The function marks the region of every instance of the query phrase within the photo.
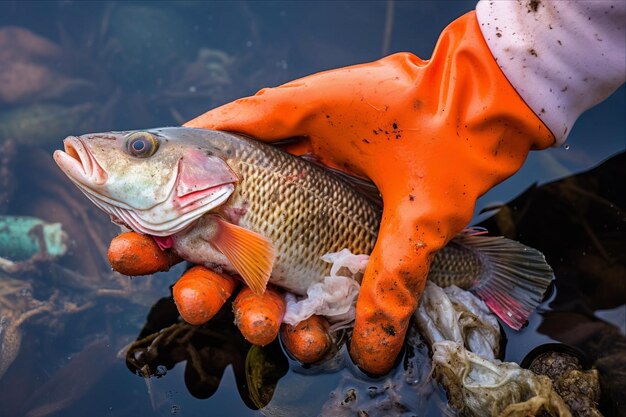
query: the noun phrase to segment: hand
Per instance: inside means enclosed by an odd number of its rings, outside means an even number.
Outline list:
[[[173,297],[182,318],[190,324],[199,325],[208,322],[224,305],[240,284],[234,277],[212,271],[203,266],[194,266],[185,272],[173,287]],[[276,337],[280,328],[285,307],[285,302],[280,294],[272,288],[267,288],[264,294],[260,295],[253,294],[247,287],[238,293],[233,303],[236,323],[245,338],[253,344],[263,346],[272,342]],[[127,232],[119,235],[111,241],[108,253],[109,262],[116,271],[129,276],[146,275],[166,270],[183,260],[168,251],[162,251],[151,237],[133,232]]]
[[[262,295],[255,294],[248,288],[243,288],[239,291],[232,304],[235,317],[235,323],[246,340],[255,345],[264,346],[272,342],[280,330],[284,344],[288,352],[299,361],[305,363],[315,363],[324,358],[333,346],[328,323],[323,317],[313,316],[296,326],[281,325],[285,309],[285,300],[279,292],[269,286]],[[180,315],[188,323],[198,325],[208,322],[223,308],[227,301],[238,289],[239,281],[226,274],[219,274],[202,266],[194,266],[185,272],[173,287],[173,297]],[[111,241],[108,254],[110,264],[116,271],[129,276],[147,275],[167,270],[183,260],[169,251],[163,251],[151,237],[133,232],[127,232],[119,235]]]
[[[273,88],[261,90],[254,96],[241,99],[208,112],[189,122],[185,126],[235,131],[269,142],[294,137],[304,137],[293,152],[311,154],[325,164],[372,180],[382,193],[384,208],[379,236],[363,279],[350,353],[357,365],[370,374],[384,374],[390,370],[402,346],[407,326],[421,295],[432,256],[468,224],[478,197],[519,169],[531,149],[543,149],[555,143],[553,135],[525,104],[503,75],[484,42],[475,15],[472,11],[455,21],[443,31],[432,58],[424,61],[409,53],[396,54],[375,62],[320,73]]]

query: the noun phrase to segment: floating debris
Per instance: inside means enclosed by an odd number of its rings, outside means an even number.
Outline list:
[[[462,346],[466,346],[469,350],[487,359],[494,359],[500,355],[501,349],[500,344],[501,340],[500,327],[496,318],[481,299],[455,286],[442,288],[431,282],[427,282],[419,309],[415,313],[416,321],[422,335],[430,345],[443,341],[453,341]]]
[[[122,416],[150,413],[150,402],[138,395],[142,382],[122,368],[109,347],[127,343],[144,322],[147,307],[169,293],[168,286],[179,273],[132,280],[111,272],[103,255],[114,232],[89,205],[87,201],[55,176],[35,149],[19,146],[25,143],[44,148],[68,133],[181,123],[210,108],[256,91],[260,86],[277,85],[302,74],[362,60],[371,50],[337,42],[335,30],[314,30],[330,27],[348,16],[373,29],[358,35],[378,51],[380,42],[370,42],[384,9],[374,16],[365,8],[308,9],[286,3],[261,7],[258,3],[183,3],[171,5],[58,2],[43,3],[35,13],[28,3],[15,2],[1,6],[1,24],[21,24],[32,28],[0,27],[0,214],[30,215],[51,223],[60,222],[70,237],[67,252],[58,263],[38,262],[34,271],[0,272],[0,377],[0,414],[13,416],[78,415],[102,414]],[[607,415],[623,415],[626,391],[626,336],[599,311],[615,313],[624,302],[624,211],[626,207],[623,177],[626,161],[623,154],[592,172],[534,189],[504,207],[497,216],[501,234],[541,249],[557,272],[556,299],[541,315],[531,316],[531,326],[520,335],[509,336],[509,343],[524,340],[524,347],[538,338],[534,325],[541,323],[538,332],[587,352],[603,383],[601,410]],[[250,356],[250,369],[262,391],[253,405],[243,365],[249,346],[238,335],[230,319],[193,333],[190,349],[182,331],[167,347],[154,345],[159,354],[148,364],[159,415],[193,414],[196,407],[210,409],[238,402],[236,389],[251,410],[270,399],[267,414],[279,398],[293,397],[291,415],[319,415],[319,401],[329,400],[323,416],[456,415],[447,405],[446,395],[429,379],[430,361],[426,342],[409,339],[406,357],[389,380],[372,381],[352,369],[341,371],[352,375],[336,386],[336,367],[325,373],[316,368],[294,368],[277,383],[270,377],[287,359],[262,353]],[[189,392],[204,400],[222,386],[216,401],[197,401],[186,394],[183,381],[172,381],[181,373],[167,371],[166,363],[183,365],[188,357]],[[401,24],[413,6],[396,3],[395,34],[412,27]],[[158,396],[178,397],[176,404],[163,408]],[[297,36],[284,41],[281,35],[295,28],[289,21],[297,22]],[[141,337],[158,331],[150,317]],[[237,384],[222,377],[232,366]],[[277,386],[271,396],[263,384]],[[259,414],[245,409],[232,415]],[[293,383],[293,376],[304,378],[301,385]],[[173,303],[169,300],[174,320],[178,320]],[[222,344],[216,348],[204,348],[211,343]],[[495,224],[487,228],[497,233]]]
[[[261,409],[267,406],[270,402],[274,394],[278,381],[287,373],[287,364],[285,359],[279,349],[268,347],[252,346],[248,352],[245,363],[247,388],[248,388],[250,397],[255,406]]]
[[[479,417],[494,417],[498,416],[517,417],[525,417],[531,415],[540,415],[543,410],[550,416],[570,417],[571,414],[567,406],[553,388],[549,377],[538,375],[511,362],[490,361],[470,352],[456,342],[444,341],[433,344],[433,362],[434,372],[437,378],[447,390],[450,404],[461,413]]]
[[[354,370],[340,380],[323,406],[319,415],[326,417],[377,417],[388,416],[407,417],[419,415],[435,415],[448,416],[455,415],[455,411],[448,406],[445,392],[436,386],[431,376],[432,369],[428,346],[417,331],[416,326],[410,326],[407,335],[406,352],[399,366],[383,378],[372,380]],[[290,413],[279,413],[279,401],[271,403],[273,412],[270,416],[284,416]],[[289,402],[285,398],[282,404],[294,404],[294,399]],[[347,361],[347,353],[345,348],[342,352]],[[282,380],[278,388],[283,387]],[[283,393],[278,393],[283,396],[289,397]],[[283,389],[290,390],[286,385]]]
[[[599,417],[603,415],[597,409],[601,396],[600,384],[598,370],[594,368],[585,370],[578,357],[571,348],[567,350],[565,345],[548,344],[537,348],[545,351],[537,355],[530,363],[529,369],[539,375],[546,375],[552,380],[556,391],[569,407],[574,417]],[[534,354],[530,352],[529,356]]]
[[[43,259],[51,259],[65,254],[67,250],[67,236],[60,223],[49,223],[37,218],[25,216],[8,216],[0,215],[0,257],[8,261],[18,262],[30,260],[36,257]]]
[[[415,314],[417,324],[422,334],[432,347],[434,375],[447,391],[450,405],[464,414],[480,417],[513,416],[523,417],[544,411],[552,416],[571,416],[570,412],[552,386],[550,379],[538,376],[514,363],[504,363],[494,358],[500,355],[500,327],[495,316],[490,312],[485,303],[470,293],[454,286],[443,289],[428,281],[420,307]]]

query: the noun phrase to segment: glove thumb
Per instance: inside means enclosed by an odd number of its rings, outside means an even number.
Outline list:
[[[261,89],[256,95],[240,99],[209,111],[184,124],[185,127],[225,130],[240,133],[254,137],[260,140],[270,141],[298,136],[305,136],[304,122],[313,113],[312,106],[307,104],[308,84],[302,81],[295,81],[278,87]]]

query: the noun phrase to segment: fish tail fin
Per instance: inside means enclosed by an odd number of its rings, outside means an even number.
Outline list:
[[[528,318],[543,299],[546,290],[554,278],[553,271],[540,251],[504,237],[483,236],[484,231],[477,229],[468,229],[454,239],[458,243],[476,250],[482,259],[485,267],[483,274],[469,290],[474,293],[484,301],[493,313],[513,329],[518,330],[525,324]]]

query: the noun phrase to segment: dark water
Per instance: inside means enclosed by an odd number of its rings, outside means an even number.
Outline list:
[[[149,278],[128,279],[111,273],[103,253],[117,230],[66,181],[49,157],[67,134],[179,124],[215,106],[316,71],[377,59],[387,53],[409,51],[428,57],[443,26],[472,7],[475,2],[310,2],[154,3],[2,2],[0,10],[0,214],[30,216],[61,223],[70,237],[67,255],[53,262],[40,262],[0,274],[0,308],[3,357],[15,358],[0,380],[0,416],[170,415],[250,416],[262,414],[254,406],[268,401],[273,388],[272,415],[316,415],[338,386],[339,397],[355,386],[364,393],[369,386],[383,390],[384,381],[368,381],[349,365],[325,370],[290,367],[278,344],[255,351],[236,333],[226,312],[203,331],[176,328],[171,340],[146,351],[149,339],[129,362],[121,350],[130,343],[177,322],[169,287],[185,267]],[[520,333],[507,332],[506,360],[521,361],[535,346],[557,341],[580,349],[600,370],[605,394],[602,406],[606,415],[624,414],[623,395],[626,379],[624,343],[626,289],[624,224],[626,164],[623,155],[595,172],[529,191],[484,224],[489,228],[542,250],[556,271],[556,290]],[[585,114],[577,123],[568,142],[569,147],[532,154],[522,171],[481,199],[478,209],[513,199],[532,184],[572,176],[625,149],[625,90],[622,86],[609,100]],[[436,391],[427,399],[406,388],[402,392],[411,408],[405,415],[441,415],[443,393]],[[245,377],[262,368],[266,393],[258,394]],[[416,362],[409,354],[393,374],[402,378],[406,364]],[[384,34],[389,17],[393,17],[387,41]],[[136,364],[153,377],[144,380]]]

